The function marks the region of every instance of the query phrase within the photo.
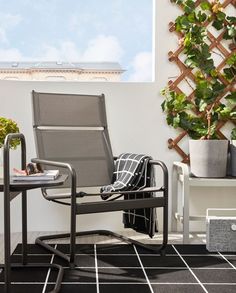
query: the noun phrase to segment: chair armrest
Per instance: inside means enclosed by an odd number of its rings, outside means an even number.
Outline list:
[[[168,170],[166,165],[163,161],[157,160],[150,160],[149,162],[150,164],[160,166],[162,170],[163,174],[163,184],[164,186],[162,187],[168,191]]]
[[[157,160],[150,160],[149,163],[153,165],[157,165],[160,166],[163,172],[163,187],[159,188],[154,187],[152,188],[142,190],[126,191],[121,192],[121,191],[103,193],[101,194],[113,195],[118,194],[122,194],[143,193],[144,191],[149,192],[154,192],[163,191],[164,193],[164,197],[167,198],[168,196],[168,170],[164,162]],[[70,164],[61,162],[45,160],[35,158],[31,160],[34,163],[38,163],[44,165],[48,165],[52,166],[65,168],[69,170],[70,175],[71,179],[71,196],[70,194],[64,195],[66,196],[61,195],[59,198],[70,198],[73,193],[75,198],[78,197],[76,196],[83,197],[84,196],[79,193],[77,193],[76,188],[76,172],[75,170]],[[45,192],[43,192],[44,197],[49,200],[59,199],[58,198],[58,196],[50,195],[50,196]],[[94,193],[90,194],[84,193],[84,195],[91,196],[96,196],[101,195],[100,191],[99,193]]]
[[[163,196],[165,201],[165,205],[168,206],[168,177],[169,177],[168,174],[168,170],[166,165],[163,161],[157,160],[150,160],[149,162],[150,164],[160,166],[162,170],[163,174],[163,188],[162,186],[163,192]]]
[[[75,204],[76,202],[76,172],[74,168],[68,163],[59,162],[55,161],[45,160],[37,158],[34,158],[30,160],[34,163],[39,163],[39,164],[51,166],[64,168],[68,170],[69,172],[69,176],[71,180],[71,196],[70,194],[71,200],[71,204]],[[44,192],[44,197],[49,200],[53,198],[51,198],[46,196]]]

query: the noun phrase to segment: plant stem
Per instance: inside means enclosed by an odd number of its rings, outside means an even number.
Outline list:
[[[215,103],[213,103],[208,111],[207,109],[206,112],[207,124],[208,130],[206,138],[209,139],[210,139],[211,133],[210,135],[211,129],[211,121],[212,111],[215,105]]]

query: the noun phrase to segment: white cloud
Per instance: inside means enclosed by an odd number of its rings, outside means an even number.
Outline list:
[[[14,48],[10,48],[12,49],[0,49],[0,60],[3,61],[15,61],[24,60],[24,59],[21,53],[18,49]]]
[[[7,44],[8,43],[7,32],[9,29],[13,28],[19,24],[21,22],[22,18],[21,16],[17,14],[18,15],[6,14],[0,13],[0,42]]]
[[[82,54],[81,59],[84,61],[120,61],[121,58],[123,54],[123,50],[117,38],[113,36],[98,35],[98,36],[93,39],[89,41],[88,46],[84,53]]]
[[[8,29],[16,26],[19,25],[19,24],[22,20],[22,16],[18,14],[15,14],[15,15],[7,13],[7,14],[0,13],[0,27],[5,28],[3,29]]]
[[[86,61],[90,62],[109,61],[119,62],[123,54],[123,50],[121,47],[117,38],[113,36],[97,35],[94,39],[91,39],[88,43],[87,47],[82,53],[78,48],[74,42],[70,41],[65,41],[60,43],[58,47],[46,45],[43,45],[43,53],[35,59],[51,61],[56,60],[64,60],[72,62],[75,61]]]
[[[152,53],[150,52],[139,52],[134,58],[131,64],[132,66],[133,73],[130,75],[129,80],[130,81],[151,81],[152,79]]]
[[[8,43],[8,40],[6,36],[6,32],[5,29],[4,29],[0,27],[0,42],[4,43]]]
[[[70,41],[66,41],[60,43],[59,47],[51,46],[47,45],[43,45],[43,51],[41,55],[37,58],[36,59],[48,61],[65,60],[68,61],[72,61],[79,60],[80,58],[79,50],[78,49],[74,43]]]

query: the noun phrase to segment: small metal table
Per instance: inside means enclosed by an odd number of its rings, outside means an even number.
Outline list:
[[[10,134],[6,137],[4,145],[4,179],[0,179],[0,192],[4,192],[4,256],[5,260],[3,265],[0,265],[0,268],[4,268],[4,279],[5,285],[4,289],[5,293],[11,293],[11,267],[50,267],[58,270],[58,274],[55,287],[52,292],[57,293],[60,289],[60,285],[63,275],[63,268],[56,264],[45,264],[41,263],[33,264],[28,264],[27,261],[27,190],[39,188],[45,188],[63,185],[67,178],[67,175],[61,175],[55,180],[22,182],[12,182],[10,177],[9,166],[9,156],[10,140],[17,138],[21,140],[21,157],[22,169],[25,169],[26,165],[26,148],[24,134]],[[10,256],[11,252],[10,210],[10,201],[20,194],[22,195],[22,264],[11,264]]]

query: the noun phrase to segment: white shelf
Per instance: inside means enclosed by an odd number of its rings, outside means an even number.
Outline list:
[[[191,177],[190,169],[188,165],[180,162],[173,162],[172,187],[172,214],[173,218],[172,225],[172,229],[176,230],[177,226],[177,222],[183,223],[183,242],[188,244],[189,240],[189,222],[194,221],[205,220],[205,216],[199,215],[189,215],[189,201],[190,187],[194,186],[197,187],[236,187],[236,177],[214,178],[203,178]],[[182,184],[178,184],[179,181]],[[181,207],[178,206],[181,205]]]
[[[192,186],[197,186],[208,187],[206,186],[213,187],[224,187],[229,186],[227,187],[233,186],[231,187],[236,186],[236,178],[227,178],[229,177],[223,178],[201,178],[189,177],[189,184]]]

